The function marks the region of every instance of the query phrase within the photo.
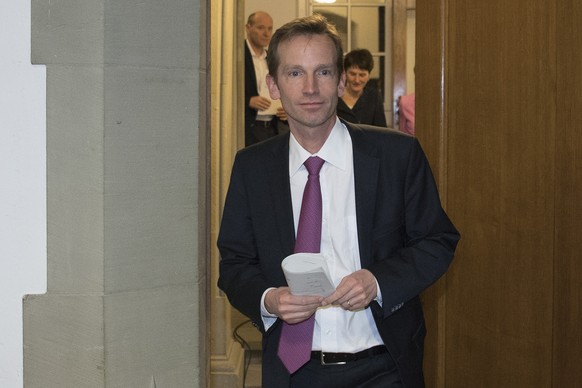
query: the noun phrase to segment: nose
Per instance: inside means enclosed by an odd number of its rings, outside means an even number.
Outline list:
[[[310,95],[318,93],[317,77],[313,75],[307,75],[304,82],[303,89],[303,93],[306,94]]]

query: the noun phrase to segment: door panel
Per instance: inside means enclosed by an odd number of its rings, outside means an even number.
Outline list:
[[[450,387],[568,387],[582,378],[575,365],[582,353],[580,297],[582,293],[579,230],[581,226],[582,206],[578,200],[582,187],[582,116],[582,61],[581,30],[582,6],[572,0],[545,1],[417,0],[417,133],[436,173],[447,211],[462,234],[457,256],[446,278],[426,293],[428,336],[426,366],[427,386]]]

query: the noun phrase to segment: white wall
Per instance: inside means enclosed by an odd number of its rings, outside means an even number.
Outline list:
[[[30,1],[16,0],[1,0],[0,5],[0,388],[17,388],[23,386],[22,298],[25,294],[46,293],[47,262],[46,245],[46,133],[45,67],[31,65],[30,40],[31,23],[30,18]]]
[[[244,17],[245,23],[250,14],[257,11],[264,11],[270,14],[273,19],[274,30],[299,16],[304,16],[298,14],[298,9],[301,7],[293,1],[283,1],[261,0],[245,0],[245,6]],[[301,1],[297,1],[298,4]]]

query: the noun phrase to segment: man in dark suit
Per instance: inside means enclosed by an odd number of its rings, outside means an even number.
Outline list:
[[[290,22],[275,32],[269,48],[269,88],[272,98],[280,98],[288,116],[290,132],[240,151],[235,158],[218,240],[221,257],[218,285],[225,292],[233,306],[246,315],[263,334],[263,387],[395,387],[418,388],[424,386],[422,367],[425,326],[419,294],[445,273],[452,259],[459,235],[443,210],[428,162],[417,140],[398,131],[348,123],[338,119],[336,113],[337,100],[344,90],[341,41],[334,27],[321,16],[315,15]],[[336,290],[329,296],[299,296],[291,294],[281,267],[282,260],[293,252],[303,191],[308,176],[303,162],[314,155],[325,160],[320,172],[321,194],[323,202],[320,251],[326,258]],[[282,326],[300,324],[315,314],[312,344],[312,359],[291,374],[277,356]]]
[[[283,108],[273,109],[277,103],[272,101],[269,97],[265,80],[268,70],[266,60],[267,53],[266,49],[272,36],[273,28],[273,20],[267,12],[258,11],[249,15],[246,26],[246,32],[247,38],[244,45],[245,55],[245,146],[251,145],[276,135],[278,131],[278,119],[286,119]]]

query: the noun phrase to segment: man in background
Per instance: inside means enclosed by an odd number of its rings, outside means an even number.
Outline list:
[[[278,100],[274,102],[270,99],[265,79],[268,73],[266,58],[267,54],[267,48],[273,32],[273,18],[267,13],[260,10],[249,15],[246,26],[245,55],[245,147],[276,135],[278,131],[278,119],[285,120],[286,116]]]

